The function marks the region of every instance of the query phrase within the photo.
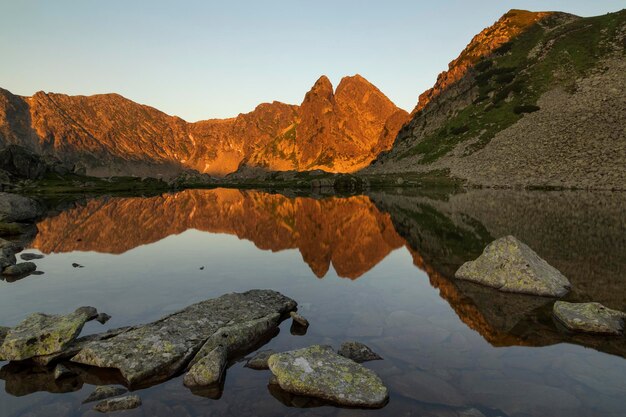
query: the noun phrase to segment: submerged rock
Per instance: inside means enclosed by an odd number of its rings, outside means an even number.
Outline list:
[[[343,342],[338,351],[338,354],[359,363],[376,360],[383,360],[378,354],[374,352],[367,346],[359,342],[353,341]]]
[[[247,344],[256,342],[259,329],[268,328],[275,333],[280,317],[297,307],[295,301],[277,292],[269,290],[253,290],[245,293],[233,293],[198,303],[151,323],[133,328],[120,334],[107,339],[87,343],[71,361],[78,363],[103,368],[111,368],[119,370],[126,383],[131,387],[151,385],[169,379],[187,366],[194,359],[192,365],[219,345],[226,347],[229,355],[237,349],[255,349]]]
[[[25,261],[29,261],[33,260],[42,259],[44,258],[44,255],[40,254],[30,253],[22,253],[21,255],[20,253],[20,258]]]
[[[270,356],[276,353],[275,351],[270,349],[271,350],[266,350],[257,352],[253,357],[249,359],[245,365],[245,367],[258,370],[264,370],[269,369],[268,360]]]
[[[131,395],[123,397],[107,399],[95,405],[94,410],[103,413],[108,413],[117,411],[128,410],[133,409],[139,407],[142,403],[140,397],[136,395]]]
[[[0,358],[7,360],[23,360],[42,355],[49,355],[61,351],[74,341],[87,321],[92,320],[98,314],[94,307],[82,307],[67,315],[48,315],[40,313],[33,313],[15,327],[9,330],[3,343],[0,347]]]
[[[295,323],[303,327],[308,328],[309,324],[308,320],[293,310],[290,314],[291,317],[294,322]]]
[[[487,246],[480,257],[473,261],[467,262],[460,267],[455,274],[455,278],[469,281],[496,288],[501,291],[528,294],[540,296],[560,297],[566,294],[570,288],[570,284],[567,278],[541,258],[529,247],[512,236],[508,236],[496,240]]]
[[[183,381],[184,385],[191,388],[208,386],[218,384],[222,379],[227,363],[227,349],[223,346],[219,345],[210,352],[198,360],[189,370],[185,375]]]
[[[376,408],[384,406],[388,398],[388,391],[378,376],[372,371],[353,361],[335,353],[330,346],[315,345],[307,348],[272,355],[269,359],[269,368],[276,377],[278,383],[282,389],[292,394],[323,399],[338,405],[355,407]]]
[[[98,386],[83,402],[83,404],[91,402],[98,401],[109,398],[118,396],[124,394],[128,390],[122,387],[108,386]]]
[[[594,302],[584,303],[573,303],[558,301],[554,304],[553,311],[554,316],[566,327],[570,330],[583,332],[613,335],[621,335],[624,331],[624,321],[626,317],[626,313],[608,308],[599,303]]]
[[[30,274],[36,271],[37,265],[31,262],[24,262],[18,264],[12,265],[5,267],[2,271],[2,275],[13,277],[21,276]]]

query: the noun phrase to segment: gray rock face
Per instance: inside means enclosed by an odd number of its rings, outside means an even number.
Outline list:
[[[167,380],[186,367],[194,356],[199,360],[220,344],[227,347],[228,352],[237,348],[239,339],[231,334],[233,329],[254,328],[259,325],[258,320],[268,322],[267,317],[280,317],[296,307],[295,301],[277,292],[268,290],[253,290],[245,293],[228,294],[195,304],[152,323],[137,327],[105,340],[95,341],[86,344],[71,361],[78,363],[105,368],[113,368],[119,370],[129,386],[143,386],[153,384]],[[232,342],[217,343],[214,337],[209,345],[209,339],[221,329],[220,339],[234,338]],[[202,348],[202,352],[195,355]]]
[[[44,255],[40,254],[30,253],[22,253],[24,254],[20,254],[20,258],[25,261],[28,261],[40,259],[44,258]]]
[[[31,262],[24,262],[18,264],[12,265],[5,267],[2,271],[2,275],[15,277],[16,276],[20,276],[29,274],[37,270],[37,265]]]
[[[54,354],[61,351],[74,341],[87,321],[93,319],[97,312],[93,307],[82,307],[67,315],[48,315],[40,313],[34,313],[29,316],[17,326],[9,330],[3,343],[0,347],[0,358],[7,360],[24,360],[37,356]]]
[[[508,236],[496,240],[487,246],[480,257],[473,261],[467,262],[456,271],[455,278],[461,279],[496,288],[502,291],[552,297],[560,297],[566,294],[570,288],[570,284],[567,278],[541,258],[529,247],[512,236]]]
[[[248,360],[245,366],[252,369],[261,370],[269,369],[268,360],[270,356],[276,353],[275,351],[270,349],[271,350],[266,350],[257,352],[253,357]]]
[[[338,354],[359,363],[376,360],[383,360],[378,354],[374,352],[367,346],[361,343],[354,341],[343,342],[338,351]]]
[[[111,386],[98,386],[82,403],[87,403],[97,401],[121,395],[127,392],[126,388]]]
[[[42,214],[42,207],[33,199],[15,194],[0,192],[0,222],[17,222],[27,220],[31,220]]]
[[[554,316],[570,330],[590,333],[614,335],[621,335],[624,331],[624,321],[626,318],[626,313],[608,308],[599,303],[594,302],[586,303],[571,303],[558,301],[554,304],[553,311]]]
[[[94,410],[103,413],[108,413],[117,411],[128,410],[133,409],[139,407],[142,403],[140,397],[136,395],[131,395],[123,397],[107,399],[95,405]]]
[[[275,376],[279,385],[283,390],[293,394],[318,398],[343,406],[370,408],[378,408],[384,406],[388,398],[388,391],[378,376],[372,371],[353,361],[335,353],[330,346],[315,345],[307,348],[272,355],[269,359],[269,368]]]
[[[183,381],[184,385],[191,388],[198,387],[203,387],[218,384],[221,380],[227,364],[227,349],[223,346],[219,345],[210,352],[198,360],[189,370],[185,375]]]

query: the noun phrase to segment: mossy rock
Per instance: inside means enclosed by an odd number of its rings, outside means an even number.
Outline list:
[[[610,309],[597,302],[581,303],[573,303],[558,301],[554,304],[553,311],[554,316],[566,327],[572,331],[612,335],[619,335],[623,334],[626,314],[620,311]]]
[[[353,361],[335,353],[330,346],[314,345],[307,348],[272,355],[268,360],[269,368],[275,376],[280,387],[287,392],[298,395],[323,399],[337,405],[343,406],[369,408],[379,408],[385,405],[388,399],[388,391],[378,376],[372,371]]]

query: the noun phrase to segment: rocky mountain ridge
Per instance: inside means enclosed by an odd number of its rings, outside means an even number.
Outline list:
[[[535,188],[571,188],[624,190],[626,182],[626,134],[622,123],[626,118],[626,10],[595,17],[583,18],[564,13],[511,10],[492,26],[481,32],[439,78],[436,85],[422,96],[408,123],[400,131],[391,151],[382,153],[362,174],[371,176],[437,173],[458,179],[471,186]]]
[[[389,149],[397,132],[408,117],[407,113],[397,107],[378,89],[359,75],[343,78],[335,91],[327,77],[322,76],[308,93],[300,106],[277,102],[261,104],[251,112],[229,119],[215,119],[189,123],[178,117],[168,115],[148,106],[141,105],[116,94],[77,96],[39,92],[31,97],[20,97],[0,88],[0,145],[18,144],[41,154],[54,156],[64,162],[80,165],[87,174],[96,176],[125,175],[171,176],[183,170],[192,170],[219,176],[234,172],[244,166],[260,167],[275,171],[292,170],[303,171],[319,169],[331,172],[352,172],[368,165],[381,150]]]

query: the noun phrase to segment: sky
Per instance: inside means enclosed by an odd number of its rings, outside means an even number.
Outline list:
[[[336,86],[343,76],[359,73],[375,85],[401,108],[412,110],[420,93],[432,86],[437,77],[479,31],[490,25],[511,8],[534,10],[560,10],[583,16],[592,16],[626,8],[626,0],[479,0],[447,0],[429,1],[407,0],[316,0],[193,1],[127,0],[0,0],[0,86],[16,94],[27,95],[40,91],[87,95],[113,92],[189,121],[230,117],[253,110],[260,103],[276,100],[297,105],[320,75],[327,75]]]

